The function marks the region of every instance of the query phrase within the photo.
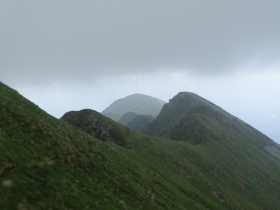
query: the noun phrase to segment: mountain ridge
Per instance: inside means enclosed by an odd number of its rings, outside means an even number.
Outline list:
[[[240,133],[242,137],[260,149],[266,151],[271,155],[279,159],[280,151],[280,145],[279,145],[271,139],[259,131],[248,124],[227,112],[218,106],[207,100],[193,93],[187,92],[180,92],[166,103],[163,107],[157,118],[142,131],[146,133],[159,136],[168,137],[175,139],[180,139],[181,137],[176,134],[176,128],[183,135],[182,133],[187,133],[183,130],[186,126],[194,130],[201,129],[197,132],[203,133],[208,132],[208,136],[212,135],[213,138],[222,138],[220,133],[225,131],[230,132],[235,132]],[[221,125],[224,124],[225,126],[220,128],[219,132],[213,133],[213,129],[207,129],[207,127],[213,127],[209,121],[210,119]],[[180,124],[184,124],[188,120],[190,122],[182,127]],[[208,113],[208,119],[204,119]],[[196,141],[199,137],[196,134]],[[200,124],[201,128],[196,127]],[[190,134],[194,134],[191,130]]]
[[[7,86],[0,83],[0,209],[132,209],[210,209],[220,210],[229,209],[278,209],[280,205],[280,165],[279,161],[240,137],[236,133],[225,132],[225,139],[211,139],[195,145],[185,141],[176,141],[165,138],[146,135],[132,130],[92,110],[83,110],[73,113],[74,118],[70,117],[72,121],[84,126],[94,126],[94,122],[106,122],[118,131],[119,137],[110,133],[117,141],[101,141],[71,124],[51,116]],[[217,113],[203,107],[197,106],[190,117],[205,115],[205,119],[210,120]],[[120,140],[124,146],[116,144]],[[98,119],[91,117],[93,113]]]

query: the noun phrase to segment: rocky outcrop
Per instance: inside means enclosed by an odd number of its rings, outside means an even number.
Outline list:
[[[90,135],[102,141],[114,141],[114,139],[111,134],[110,132],[112,128],[112,125],[105,119],[99,116],[100,114],[92,110],[86,109],[85,110],[77,111],[71,111],[64,114],[61,118],[61,120],[63,120],[71,124],[84,131]]]

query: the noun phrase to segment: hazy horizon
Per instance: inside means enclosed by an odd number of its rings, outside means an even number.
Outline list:
[[[228,2],[220,0],[210,2],[205,0],[197,1],[161,1],[157,0],[136,2],[126,0],[97,2],[86,0],[82,2],[65,0],[58,1],[12,0],[0,1],[0,80],[14,89],[52,115],[58,118],[68,111],[89,108],[100,112],[116,100],[135,93],[141,93],[167,101],[181,91],[193,92],[210,101],[256,128],[280,144],[280,100],[278,96],[280,89],[280,29],[279,25],[280,13],[280,1],[265,2],[258,0],[251,0]]]

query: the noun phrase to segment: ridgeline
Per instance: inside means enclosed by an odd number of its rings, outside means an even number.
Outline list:
[[[0,209],[173,209],[279,209],[280,203],[280,161],[269,154],[263,147],[272,141],[260,135],[255,143],[248,133],[243,134],[243,124],[229,123],[227,117],[206,106],[195,106],[189,109],[190,116],[185,116],[174,120],[174,127],[167,123],[177,111],[168,114],[170,103],[163,108],[158,118],[152,122],[152,127],[147,128],[151,134],[163,136],[168,138],[150,136],[130,129],[91,110],[84,110],[77,112],[70,112],[61,120],[54,118],[4,84],[0,84]],[[158,124],[160,120],[162,113],[166,113],[167,118],[163,117],[162,125]],[[248,132],[253,132],[258,132],[249,127]],[[198,122],[198,127],[193,127],[195,122]],[[101,136],[102,130],[106,133]]]

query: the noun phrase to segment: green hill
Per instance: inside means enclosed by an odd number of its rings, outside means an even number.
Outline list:
[[[126,126],[127,124],[137,116],[139,115],[133,112],[128,112],[122,116],[118,121],[119,123]]]
[[[141,130],[148,124],[155,119],[155,117],[151,115],[140,115],[133,112],[129,112],[125,114],[124,114],[118,122],[123,125],[134,130],[140,131]]]
[[[226,132],[224,137],[219,139],[212,137],[196,145],[190,144],[186,141],[178,141],[157,137],[152,137],[129,129],[91,110],[73,113],[68,116],[76,126],[55,118],[51,116],[7,86],[0,82],[0,209],[173,209],[279,209],[280,203],[280,162],[234,132],[228,137]],[[92,136],[93,129],[87,130],[89,134],[77,128],[82,122],[82,127],[86,128],[88,123],[93,128],[101,128],[93,122],[104,123],[109,126],[109,132],[114,141],[101,141]]]
[[[152,122],[155,118],[154,116],[148,115],[139,115],[137,116],[130,121],[129,122],[126,126],[131,129],[139,131],[143,129],[146,125]]]
[[[165,102],[159,99],[149,96],[141,94],[134,94],[128,96],[124,98],[119,99],[114,102],[108,107],[104,110],[103,109],[102,114],[116,121],[119,121],[121,117],[125,114],[129,112],[133,112],[140,115],[148,115],[157,116]]]
[[[279,145],[257,130],[256,129],[230,114],[214,104],[199,96],[188,92],[181,92],[172,99],[166,104],[165,104],[156,120],[151,123],[150,125],[146,126],[144,132],[149,134],[173,139],[174,140],[182,140],[193,144],[206,143],[212,140],[226,140],[231,141],[237,138],[247,142],[260,149],[269,153],[273,156],[279,159],[280,149]]]

